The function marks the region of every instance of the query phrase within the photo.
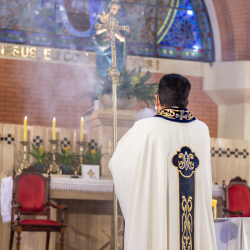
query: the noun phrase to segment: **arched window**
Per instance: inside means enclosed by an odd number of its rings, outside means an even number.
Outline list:
[[[204,61],[214,61],[214,53],[213,36],[208,14],[203,0],[125,0],[121,2],[124,10],[124,14],[129,21],[131,30],[127,37],[127,54],[134,55],[181,59],[185,60]],[[105,8],[109,1],[107,0],[38,0],[34,1],[24,0],[20,4],[18,1],[0,0],[0,26],[1,31],[0,36],[2,41],[7,42],[23,44],[29,44],[54,47],[59,48],[67,48],[79,50],[93,50],[89,37],[91,28],[94,24],[98,16]]]
[[[189,60],[210,61],[214,61],[213,37],[210,23],[205,4],[202,0],[151,0],[147,1],[141,0],[136,0],[138,4],[134,3],[125,3],[131,24],[131,29],[132,33],[129,38],[129,43],[130,47],[129,54],[136,54],[141,55],[174,58]]]

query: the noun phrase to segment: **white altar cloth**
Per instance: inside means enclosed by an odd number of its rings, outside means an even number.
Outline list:
[[[113,180],[104,180],[104,179],[89,181],[91,180],[86,180],[82,178],[73,178],[55,177],[51,176],[51,190],[75,191],[88,192],[92,192],[109,193],[113,192]],[[10,213],[12,194],[12,176],[1,179],[0,198],[0,204],[2,217],[4,222],[10,222]],[[223,192],[221,185],[213,185],[213,197],[223,197]]]
[[[54,190],[75,191],[90,192],[94,192],[109,193],[113,192],[113,180],[106,180],[102,179],[98,180],[88,180],[80,178],[69,178],[51,177],[51,189]]]
[[[214,198],[219,197],[223,197],[223,190],[222,185],[213,185],[212,188],[212,195]]]
[[[50,185],[52,190],[74,191],[102,193],[109,193],[113,192],[113,180],[106,180],[102,179],[98,180],[87,180],[80,178],[71,178],[55,177],[51,177],[51,181]],[[3,223],[11,222],[11,210],[12,190],[13,185],[12,176],[1,179],[0,198],[1,212]]]
[[[225,217],[226,221],[215,223],[215,232],[217,245],[217,249],[220,250],[250,250],[250,218],[244,217],[237,217],[233,218],[226,218]]]

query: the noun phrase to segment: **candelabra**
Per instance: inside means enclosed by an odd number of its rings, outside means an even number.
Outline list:
[[[77,143],[79,146],[79,150],[80,162],[76,170],[75,171],[75,175],[81,175],[81,167],[83,164],[83,154],[85,142],[81,141],[78,141]]]
[[[29,141],[20,141],[20,142],[23,146],[23,157],[22,164],[21,162],[19,169],[18,167],[18,172],[21,173],[23,169],[24,169],[28,168],[30,164],[28,163],[27,158],[27,147],[29,143]]]
[[[49,140],[49,141],[52,145],[52,163],[51,163],[49,168],[47,172],[49,173],[50,172],[54,174],[62,174],[62,172],[59,168],[59,167],[56,162],[56,148],[57,142],[60,140]]]

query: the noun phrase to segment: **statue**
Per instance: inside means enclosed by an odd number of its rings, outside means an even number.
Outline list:
[[[101,72],[102,75],[105,76],[108,74],[107,71],[111,66],[112,59],[111,48],[111,33],[106,31],[108,30],[104,28],[96,30],[94,25],[91,30],[90,37],[93,45],[97,53],[96,69]],[[110,1],[105,11],[103,11],[103,15],[100,15],[96,23],[103,24],[106,18],[108,18],[111,12],[112,12],[117,21],[119,21],[119,25],[124,26],[128,24],[126,13],[125,9],[120,2],[116,1]],[[116,42],[117,66],[117,70],[122,71],[126,64],[126,38],[125,31],[121,30],[115,34],[116,39],[115,44]]]

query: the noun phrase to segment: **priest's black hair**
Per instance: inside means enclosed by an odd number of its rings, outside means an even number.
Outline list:
[[[158,93],[161,106],[166,107],[170,107],[175,106],[181,108],[186,108],[188,101],[189,94],[191,89],[191,85],[188,79],[178,74],[167,74],[169,75],[164,75],[159,82]]]

